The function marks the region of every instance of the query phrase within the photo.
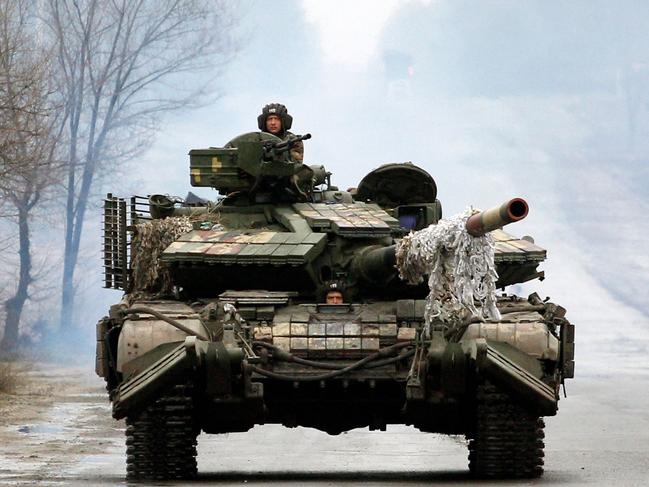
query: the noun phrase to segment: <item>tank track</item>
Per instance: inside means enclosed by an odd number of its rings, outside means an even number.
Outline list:
[[[127,480],[156,480],[187,479],[195,477],[197,472],[196,451],[197,438],[199,431],[195,423],[193,412],[193,402],[190,386],[176,386],[171,393],[159,399],[136,417],[126,417],[126,428]]]
[[[528,412],[512,401],[510,397],[491,384],[486,383],[479,386],[477,392],[477,403],[475,415],[475,429],[469,442],[469,467],[473,476],[480,478],[539,478],[543,473],[544,441],[544,423],[542,419]]]

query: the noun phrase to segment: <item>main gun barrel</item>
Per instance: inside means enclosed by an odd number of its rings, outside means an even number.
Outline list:
[[[381,285],[386,283],[392,279],[396,273],[396,245],[391,245],[386,247],[369,247],[362,250],[358,253],[354,261],[354,273],[364,282],[376,285]]]
[[[469,234],[475,237],[482,236],[489,232],[502,227],[508,224],[522,220],[527,216],[529,209],[527,202],[521,198],[513,198],[498,206],[472,215],[467,221],[465,226]]]

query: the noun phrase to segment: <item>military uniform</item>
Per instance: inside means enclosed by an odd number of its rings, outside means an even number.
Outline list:
[[[304,145],[301,140],[294,144],[290,151],[290,156],[292,160],[296,162],[303,163],[304,153]],[[289,137],[294,135],[293,133],[286,131],[284,137],[283,135],[282,140],[287,140]]]
[[[281,122],[281,132],[274,134],[283,140],[287,140],[295,134],[288,131],[291,127],[292,123],[292,116],[288,114],[287,108],[283,105],[278,103],[272,103],[263,107],[262,112],[258,117],[258,126],[260,130],[267,133],[272,133],[267,130],[266,123],[267,118],[271,115],[274,115],[280,118]],[[290,157],[294,162],[303,163],[304,153],[304,146],[302,141],[298,141],[290,150]]]

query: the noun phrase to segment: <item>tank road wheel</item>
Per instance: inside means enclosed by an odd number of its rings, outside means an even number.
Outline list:
[[[199,432],[193,416],[193,403],[189,386],[176,386],[171,393],[159,399],[140,414],[126,419],[127,473],[127,480],[146,480],[187,479],[192,478],[197,474],[196,453],[197,436]]]
[[[474,430],[469,443],[469,467],[472,474],[479,478],[531,478],[540,477],[543,472],[544,443],[543,420],[537,416],[529,413],[512,401],[510,397],[487,382],[478,387]]]

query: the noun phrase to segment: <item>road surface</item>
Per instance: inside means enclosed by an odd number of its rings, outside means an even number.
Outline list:
[[[268,424],[246,433],[199,437],[199,485],[269,485],[277,486],[328,485],[444,485],[473,484],[466,467],[466,445],[463,438],[426,434],[407,427],[393,426],[386,432],[359,430],[336,436],[302,428],[288,429]],[[10,396],[0,396],[0,485],[125,485],[123,422],[112,421],[102,382],[91,375],[88,369],[41,365],[25,373],[28,382]],[[480,485],[569,485],[636,486],[649,484],[649,371],[641,367],[633,372],[626,371],[618,375],[606,370],[581,376],[569,383],[567,399],[562,399],[558,416],[546,419],[546,473],[540,480],[517,482],[484,482]],[[180,482],[163,485],[187,485]]]

